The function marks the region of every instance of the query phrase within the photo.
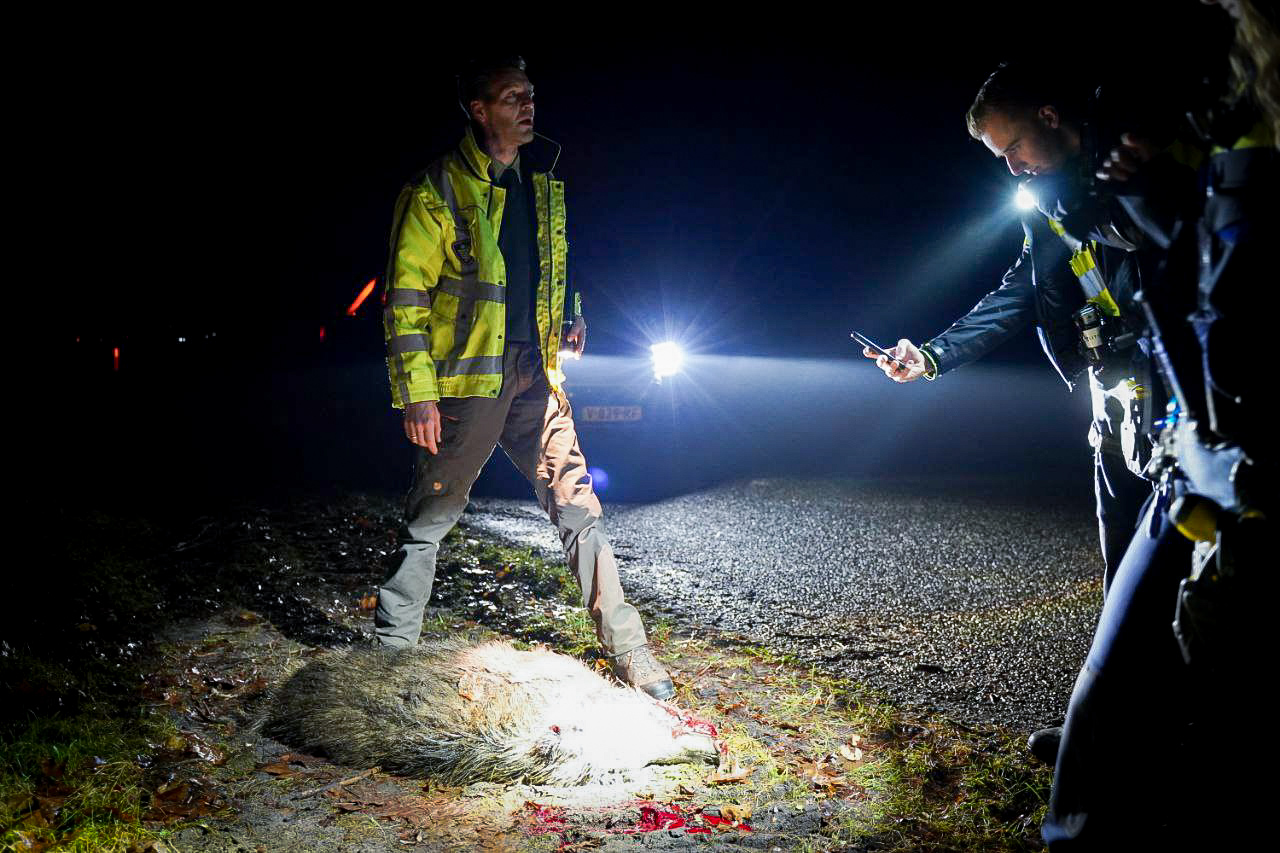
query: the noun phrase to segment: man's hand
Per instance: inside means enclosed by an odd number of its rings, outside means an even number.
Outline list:
[[[433,455],[437,453],[441,440],[441,417],[436,401],[424,401],[406,405],[403,424],[406,436],[411,443],[424,448]]]
[[[562,349],[573,353],[575,359],[580,359],[585,348],[586,326],[584,318],[580,314],[574,318],[572,326],[563,334]]]
[[[881,368],[888,377],[899,383],[914,381],[925,375],[927,364],[921,351],[908,339],[901,339],[896,346],[888,348],[885,350],[900,361],[896,362],[865,347],[863,351],[864,356],[875,360],[877,366]]]
[[[1113,149],[1096,173],[1097,178],[1101,180],[1120,182],[1128,182],[1157,152],[1157,148],[1149,141],[1125,132],[1121,137],[1121,145]]]

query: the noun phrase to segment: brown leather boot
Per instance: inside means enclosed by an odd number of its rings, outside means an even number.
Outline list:
[[[674,696],[674,685],[669,675],[653,654],[648,645],[643,645],[626,653],[609,658],[613,673],[623,682],[639,689],[658,700],[667,700]]]

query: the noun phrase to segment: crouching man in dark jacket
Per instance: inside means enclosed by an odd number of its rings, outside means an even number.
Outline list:
[[[1061,201],[1076,195],[1092,170],[1091,139],[1098,131],[1096,98],[1075,100],[1060,82],[1034,68],[1005,63],[986,79],[966,117],[969,133],[1006,163],[1013,176],[1031,176],[1019,191],[1031,195],[1023,219],[1024,239],[1021,253],[998,287],[944,332],[918,346],[905,338],[889,350],[897,362],[864,350],[897,383],[933,378],[980,358],[1028,327],[1034,325],[1047,358],[1070,390],[1087,381],[1094,410],[1089,437],[1095,452],[1095,490],[1103,559],[1105,596],[1131,538],[1144,501],[1152,494],[1151,483],[1142,476],[1151,455],[1151,427],[1165,400],[1139,334],[1143,314],[1132,298],[1140,287],[1143,260],[1138,229],[1118,228],[1107,215],[1081,229],[1077,221],[1064,228],[1064,208],[1077,213],[1081,205]],[[1029,748],[1044,761],[1053,762],[1062,729],[1055,727],[1033,733]]]

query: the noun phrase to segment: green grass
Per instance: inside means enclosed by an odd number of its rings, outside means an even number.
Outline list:
[[[140,823],[150,804],[150,792],[146,787],[145,770],[137,762],[138,756],[151,752],[174,731],[166,717],[149,713],[135,720],[125,721],[107,714],[87,712],[70,717],[41,718],[0,734],[0,836],[0,849],[23,849],[35,844],[57,844],[53,849],[71,851],[114,851],[127,849],[132,843],[161,837],[161,833]]]
[[[646,619],[651,639],[663,658],[680,658],[686,681],[677,683],[680,704],[717,723],[741,765],[754,770],[749,780],[717,786],[716,797],[752,804],[758,813],[771,803],[801,809],[821,798],[847,798],[820,830],[795,840],[788,849],[827,851],[847,845],[891,851],[1035,850],[1051,772],[1030,762],[1019,739],[997,729],[974,731],[934,718],[919,718],[857,685],[827,676],[792,656],[725,639],[674,637],[669,619]],[[137,522],[117,528],[102,517],[93,517],[84,543],[73,554],[84,602],[62,627],[58,648],[0,661],[0,695],[34,711],[28,717],[0,723],[0,850],[56,842],[55,851],[117,851],[167,835],[164,827],[146,824],[152,793],[165,779],[141,757],[157,755],[177,732],[166,714],[141,705],[137,691],[140,659],[123,662],[102,654],[129,637],[114,625],[149,625],[166,588],[154,582],[168,562],[129,552],[139,544],[174,539]],[[517,601],[533,600],[515,627],[501,621],[508,610],[479,618],[484,629],[510,633],[589,660],[598,654],[595,632],[574,577],[561,559],[542,559],[528,549],[497,544],[456,528],[446,540],[440,563],[457,569],[458,605],[481,594],[501,604],[500,586],[519,583]],[[315,557],[275,531],[268,547],[253,536],[230,543],[217,584],[229,588],[236,579],[263,572],[263,554],[301,566]],[[836,753],[857,733],[865,759],[856,765],[828,761],[852,783],[833,790],[814,786],[801,765]],[[724,713],[698,698],[689,681],[706,670],[728,687],[724,707],[745,698],[752,707]],[[453,601],[424,627],[428,634],[456,634]],[[252,769],[252,758],[237,756],[222,775],[243,776]]]
[[[1051,770],[1033,762],[1019,738],[997,730],[979,733],[968,731],[940,719],[916,720],[892,706],[871,707],[863,703],[857,711],[871,737],[864,744],[870,759],[856,771],[856,779],[874,794],[869,818],[843,830],[883,837],[886,851],[927,849],[945,851],[1040,850],[1038,830],[1046,809]]]
[[[832,795],[846,798],[817,833],[796,841],[798,850],[825,851],[872,843],[878,851],[1017,851],[1041,849],[1037,831],[1046,807],[1050,770],[1032,762],[1019,738],[995,728],[974,731],[934,717],[917,718],[880,695],[763,648],[683,638],[672,645],[698,663],[698,670],[742,688],[736,698],[748,701],[748,719],[758,720],[765,728],[756,730],[709,707],[699,708],[698,714],[716,722],[740,764],[755,769],[750,780],[723,790],[761,810],[777,803],[798,809]],[[854,786],[827,790],[797,773],[791,762],[813,762],[838,753],[856,734],[864,759],[856,764],[826,763],[827,772],[842,772]],[[775,737],[784,730],[789,744],[783,752],[767,747],[758,737]],[[699,704],[691,685],[682,685],[679,699],[693,709]]]
[[[663,646],[670,640],[674,626],[672,622],[666,617],[658,617],[649,621],[647,625],[647,633],[651,644],[659,647]]]
[[[144,649],[164,596],[159,580],[166,564],[154,556],[172,536],[146,523],[93,513],[79,520],[82,535],[68,542],[68,606],[40,632],[48,640],[29,649],[20,647],[0,659],[0,849],[0,850],[119,851],[166,836],[162,826],[144,822],[152,806],[152,792],[165,782],[152,762],[178,732],[168,714],[142,704],[139,693],[142,676],[154,661],[154,649]]]
[[[591,657],[598,649],[598,641],[592,620],[582,604],[577,580],[562,560],[549,560],[536,556],[531,549],[484,541],[470,541],[456,527],[447,539],[448,551],[441,557],[453,568],[486,569],[491,576],[459,577],[455,580],[462,598],[479,588],[511,583],[523,585],[532,594],[532,602],[515,633],[518,640],[529,642],[545,642],[561,652],[579,657]],[[500,619],[508,616],[504,608],[498,608],[495,617]],[[456,606],[455,600],[444,600],[445,607]]]
[[[562,560],[548,560],[534,555],[532,549],[490,542],[478,542],[475,546],[455,542],[455,548],[461,547],[477,565],[505,569],[504,580],[522,581],[528,584],[536,595],[569,603],[581,603],[581,596],[576,579]]]
[[[860,734],[866,760],[853,771],[854,780],[876,795],[865,813],[850,812],[824,832],[836,843],[876,837],[888,851],[925,849],[943,851],[1040,850],[1038,829],[1046,811],[1051,769],[1037,763],[1027,754],[1021,738],[995,729],[975,732],[934,717],[921,721],[876,693],[801,665],[795,658],[748,646],[742,650],[761,661],[786,667],[774,675],[773,713],[781,721],[803,719],[812,752],[834,752],[850,730]]]
[[[599,644],[594,625],[582,607],[568,609],[556,608],[549,614],[541,609],[530,612],[525,618],[518,633],[518,639],[528,643],[545,643],[559,652],[581,658],[590,658],[597,655]]]

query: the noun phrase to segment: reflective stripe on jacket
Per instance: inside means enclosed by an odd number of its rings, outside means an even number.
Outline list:
[[[1056,223],[1036,211],[1023,216],[1024,240],[1022,254],[1003,277],[1001,287],[985,296],[974,308],[945,331],[921,345],[937,376],[980,358],[1028,326],[1035,324],[1044,353],[1071,390],[1088,363],[1079,352],[1079,335],[1071,315],[1089,298],[1113,316],[1138,316],[1131,302],[1140,282],[1139,253],[1116,248],[1101,241],[1082,244],[1063,237]]]
[[[1047,219],[1048,224],[1051,230],[1064,241],[1072,252],[1068,262],[1070,268],[1079,281],[1085,299],[1096,306],[1110,317],[1121,317],[1121,311],[1111,294],[1099,268],[1095,252],[1098,248],[1096,240],[1079,241],[1067,234],[1062,224],[1053,219]]]
[[[1080,286],[1069,265],[1070,253],[1063,241],[1053,234],[1043,216],[1034,213],[1023,217],[1024,241],[1021,255],[1005,274],[1000,287],[983,297],[973,309],[943,332],[922,345],[938,375],[979,359],[1030,325],[1036,325],[1043,350],[1069,388],[1087,365],[1077,348],[1078,334],[1070,315],[1085,302]]]
[[[489,159],[468,129],[458,147],[436,161],[402,191],[396,205],[388,267],[384,280],[384,328],[393,407],[448,397],[497,396],[501,387],[506,319],[506,266],[497,242],[501,229],[506,191],[490,182]],[[539,344],[550,385],[558,390],[562,381],[559,353],[568,282],[565,225],[564,184],[552,176],[553,161],[547,171],[530,170],[535,198],[540,275],[536,290],[535,315]]]

